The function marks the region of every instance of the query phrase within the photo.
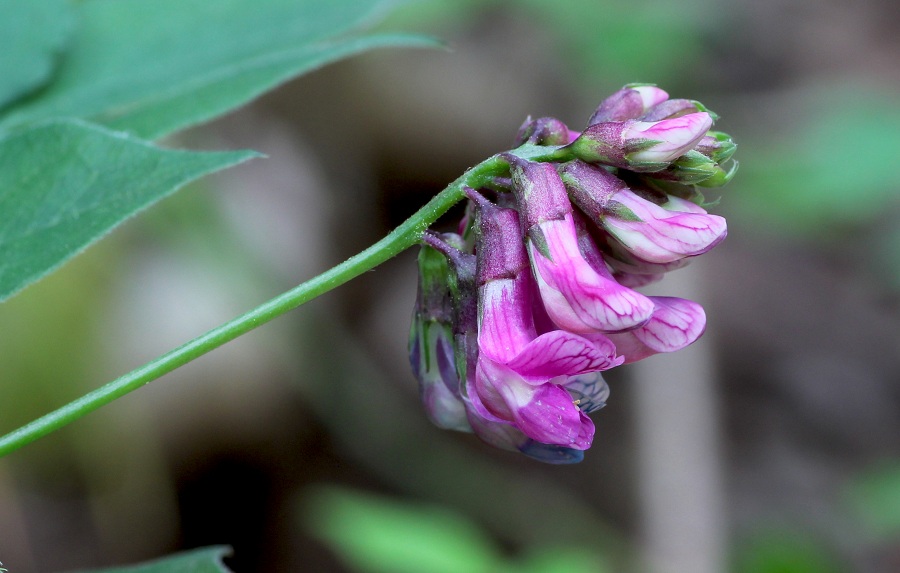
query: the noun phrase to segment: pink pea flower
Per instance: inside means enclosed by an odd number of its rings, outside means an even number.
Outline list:
[[[649,263],[665,264],[704,253],[723,240],[727,232],[727,226],[724,217],[709,214],[698,206],[674,197],[667,197],[667,202],[660,205],[643,198],[630,190],[624,182],[604,169],[574,160],[562,167],[562,178],[574,203],[592,220],[639,260]]]
[[[601,122],[588,126],[569,148],[576,157],[584,161],[617,167],[639,172],[653,172],[662,170],[686,152],[694,148],[709,130],[714,120],[705,112],[698,112],[659,121],[649,122],[633,120]]]
[[[477,236],[479,313],[478,318],[478,353],[474,384],[468,384],[467,394],[475,412],[483,419],[494,422],[506,422],[537,442],[582,450],[590,446],[593,435],[593,423],[578,407],[565,387],[571,377],[608,369],[621,363],[611,342],[601,335],[588,338],[563,330],[552,330],[538,335],[532,315],[532,301],[536,293],[520,231],[518,216],[516,210],[499,208],[473,192],[469,195],[478,203]]]
[[[616,332],[627,330],[646,322],[652,313],[653,305],[648,298],[616,282],[605,266],[589,264],[580,251],[572,207],[561,179],[553,165],[511,158],[513,188],[521,208],[528,252],[534,274],[546,312],[558,327],[575,333]]]

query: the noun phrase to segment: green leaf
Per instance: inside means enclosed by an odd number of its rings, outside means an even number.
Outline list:
[[[88,0],[79,4],[80,30],[55,81],[39,97],[12,108],[5,119],[0,120],[0,129],[50,117],[76,116],[152,139],[203,122],[234,108],[293,77],[339,59],[377,47],[437,45],[435,41],[419,37],[390,35],[366,36],[359,30],[398,2],[389,0],[162,0]]]
[[[104,235],[125,219],[202,175],[234,165],[257,155],[253,152],[197,152],[166,150],[130,136],[76,120],[60,120],[40,124],[0,139],[0,291],[0,301],[51,271]]]
[[[455,513],[432,506],[404,504],[341,489],[322,488],[311,495],[307,518],[308,528],[326,543],[358,571],[376,573],[486,573],[500,570],[502,566],[499,556],[482,531]]]
[[[40,87],[49,79],[54,69],[58,55],[66,43],[74,27],[74,19],[70,3],[66,0],[0,0],[0,109],[12,101]]]
[[[96,570],[77,572],[80,573],[230,573],[229,569],[222,564],[222,559],[231,553],[230,548],[222,546],[215,546],[177,554],[164,558],[133,566],[107,568]]]

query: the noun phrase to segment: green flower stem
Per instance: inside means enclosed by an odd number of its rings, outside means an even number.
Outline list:
[[[505,174],[508,170],[507,163],[496,155],[472,168],[447,187],[407,220],[384,238],[353,257],[308,281],[268,301],[248,312],[198,337],[56,410],[21,427],[0,438],[0,458],[66,425],[242,335],[370,270],[419,242],[425,230],[454,205],[465,197],[462,188],[466,186],[477,188],[487,185],[493,177]],[[516,155],[535,160],[558,160],[565,157],[557,148],[526,145],[513,151]]]

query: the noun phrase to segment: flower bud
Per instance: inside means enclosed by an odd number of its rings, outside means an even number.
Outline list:
[[[604,122],[629,120],[638,118],[649,109],[665,101],[669,97],[666,92],[652,85],[629,84],[605,99],[600,105],[588,121],[588,125]]]
[[[727,171],[718,166],[713,175],[697,183],[698,186],[708,188],[724,186],[725,184],[729,183],[736,173],[740,163],[734,160]]]
[[[645,122],[630,120],[619,122],[603,122],[589,126],[568,148],[577,158],[590,163],[599,163],[640,172],[655,172],[663,169],[698,143],[712,125],[712,118],[706,113],[700,112],[655,122]]]
[[[420,395],[428,417],[437,427],[463,431],[470,431],[464,405],[459,395],[459,377],[455,366],[452,301],[448,279],[450,273],[446,258],[438,251],[428,246],[423,246],[419,254],[419,278],[417,298],[409,340],[409,353],[412,370],[419,384]]]
[[[663,170],[649,175],[653,178],[677,182],[685,184],[697,184],[724,172],[715,161],[696,150],[689,150]]]
[[[550,146],[567,144],[574,140],[579,134],[570,130],[563,122],[558,119],[550,117],[545,117],[533,120],[529,117],[520,128],[515,141],[513,147],[518,147],[526,143],[536,145],[545,145]]]
[[[721,164],[731,158],[737,147],[730,135],[722,132],[714,131],[709,131],[698,143],[695,150],[710,158],[715,162]]]

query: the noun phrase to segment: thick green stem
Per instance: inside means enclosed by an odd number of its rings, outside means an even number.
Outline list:
[[[411,217],[384,238],[353,257],[310,280],[268,301],[248,312],[204,334],[48,414],[21,427],[0,438],[0,458],[66,425],[240,336],[368,271],[419,242],[425,230],[450,208],[464,198],[463,186],[478,188],[489,184],[492,178],[507,172],[508,164],[498,156],[494,156],[473,167],[442,191]],[[511,152],[521,157],[538,161],[567,159],[566,149],[525,145]]]

